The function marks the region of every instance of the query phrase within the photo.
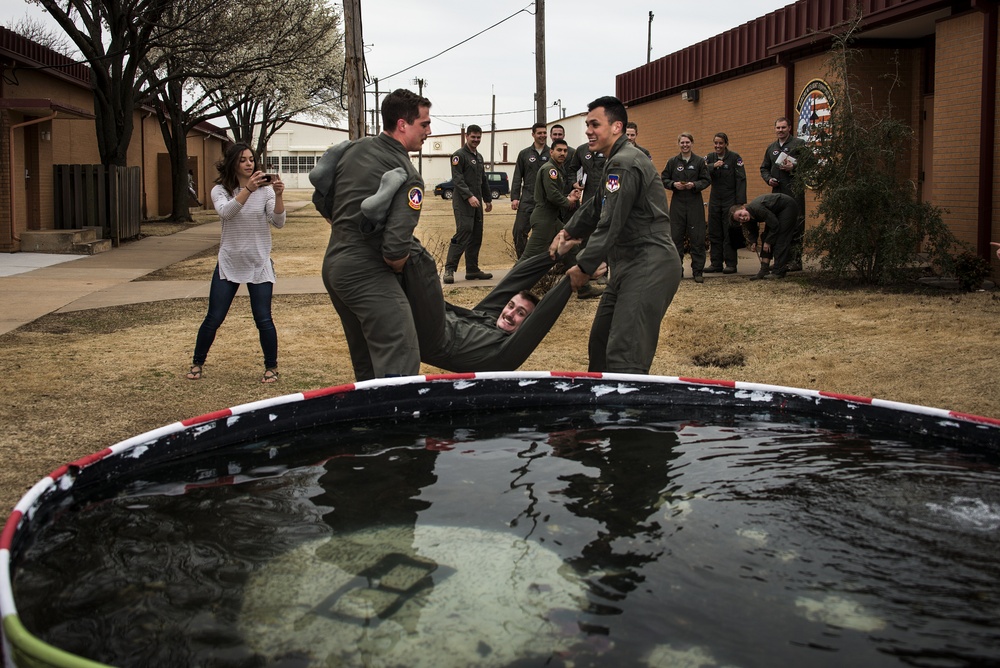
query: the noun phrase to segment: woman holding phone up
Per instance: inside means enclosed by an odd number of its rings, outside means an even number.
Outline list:
[[[221,219],[222,231],[217,265],[212,277],[207,314],[198,332],[192,363],[186,379],[201,380],[206,357],[218,330],[226,316],[240,284],[247,283],[253,317],[259,333],[265,368],[261,383],[272,383],[278,381],[277,360],[277,334],[271,315],[271,304],[275,275],[270,255],[272,244],[270,226],[284,227],[286,216],[282,196],[284,185],[276,174],[270,175],[257,170],[254,152],[246,144],[238,143],[228,149],[216,168],[219,174],[211,194],[214,207]]]

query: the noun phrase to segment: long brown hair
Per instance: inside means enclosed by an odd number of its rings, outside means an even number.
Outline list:
[[[219,184],[226,188],[230,195],[234,195],[236,190],[239,186],[237,170],[243,152],[249,150],[253,158],[255,167],[257,164],[257,156],[251,147],[245,143],[239,142],[230,146],[226,151],[222,159],[217,162],[215,166],[219,174],[214,183]]]

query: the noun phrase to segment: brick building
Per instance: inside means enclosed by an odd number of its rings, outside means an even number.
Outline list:
[[[752,21],[618,76],[616,93],[629,107],[629,117],[640,125],[643,143],[660,167],[677,152],[676,137],[681,132],[693,132],[697,154],[711,153],[713,134],[722,130],[730,136],[730,148],[744,156],[748,177],[748,198],[770,191],[758,173],[765,148],[774,139],[773,120],[784,115],[798,126],[802,101],[828,78],[827,61],[831,33],[861,9],[860,39],[853,45],[862,52],[854,71],[861,94],[877,104],[886,99],[888,86],[884,74],[898,73],[899,85],[891,92],[895,113],[914,130],[917,141],[900,162],[922,198],[946,210],[945,220],[958,238],[972,245],[981,257],[992,257],[994,275],[1000,274],[1000,265],[989,251],[989,240],[1000,240],[1000,225],[992,213],[1000,201],[1000,167],[995,149],[997,130],[998,1],[988,0],[949,2],[934,0],[800,0]],[[807,193],[807,208],[813,213],[815,197]]]
[[[25,230],[46,230],[63,227],[55,218],[54,164],[97,164],[101,163],[94,122],[94,95],[90,85],[90,69],[0,26],[0,221],[0,253],[20,250],[20,233]],[[127,165],[140,167],[141,211],[143,218],[169,214],[171,203],[169,160],[156,117],[151,109],[136,109],[135,127],[128,153]],[[195,176],[199,198],[204,202],[216,176],[214,165],[221,157],[226,134],[205,122],[188,136],[189,168]]]

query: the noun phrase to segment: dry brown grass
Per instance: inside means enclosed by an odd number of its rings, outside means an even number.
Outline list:
[[[281,349],[281,382],[268,386],[257,383],[263,367],[247,300],[238,298],[214,345],[201,382],[183,380],[206,300],[181,300],[52,315],[0,337],[6,356],[4,400],[0,413],[5,428],[0,440],[0,505],[9,509],[34,482],[56,467],[125,438],[177,420],[276,395],[352,381],[349,360],[340,324],[325,295],[277,296],[273,308]],[[761,282],[732,277],[708,280],[703,286],[684,281],[665,319],[652,374],[729,379],[803,387],[942,407],[1000,417],[1000,296],[996,292],[965,294],[922,290],[887,292],[826,287],[803,277]],[[274,255],[279,276],[317,275],[329,228],[310,205],[296,212],[283,230],[274,233]],[[573,300],[550,335],[524,365],[524,369],[587,369],[586,338],[597,302]],[[510,266],[507,245],[513,218],[506,198],[489,215],[481,265],[489,271]],[[428,196],[417,235],[431,248],[442,249],[454,230],[450,204]],[[216,261],[213,251],[151,274],[148,279],[207,279]],[[480,299],[485,287],[450,290],[449,299],[467,306]],[[309,199],[309,193],[289,193],[289,199]]]

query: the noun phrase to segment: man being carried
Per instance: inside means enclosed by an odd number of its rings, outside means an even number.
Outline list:
[[[565,240],[550,254],[544,253],[517,264],[481,302],[471,310],[446,303],[437,276],[436,261],[426,250],[416,244],[403,270],[403,283],[416,326],[422,360],[426,363],[454,372],[507,371],[516,369],[528,358],[551,328],[565,306],[572,291],[569,280],[564,278],[539,300],[528,292],[562,255],[570,251],[578,242]]]
[[[450,284],[454,282],[454,274],[464,252],[466,262],[466,280],[491,279],[493,274],[481,271],[478,263],[484,224],[484,212],[492,212],[491,192],[487,179],[483,157],[477,150],[482,138],[482,128],[475,124],[468,126],[465,145],[451,156],[452,176],[455,188],[452,204],[456,221],[456,232],[451,240],[445,265],[443,281]]]

